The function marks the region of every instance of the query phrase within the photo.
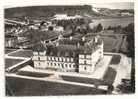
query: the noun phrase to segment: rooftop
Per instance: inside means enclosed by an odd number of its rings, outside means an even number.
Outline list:
[[[56,14],[52,20],[66,20],[75,19],[82,18],[82,16],[78,15],[73,16],[69,16],[66,14]]]
[[[35,45],[33,50],[39,52],[47,51],[46,52],[46,54],[52,56],[66,56],[73,57],[78,56],[79,53],[82,53],[89,54],[95,51],[102,42],[102,39],[100,37],[96,37],[91,40],[87,41],[89,40],[85,40],[85,37],[81,39],[71,37],[69,38],[65,38],[60,36],[60,38],[57,38],[59,39],[53,42],[46,43],[42,42],[39,44]]]

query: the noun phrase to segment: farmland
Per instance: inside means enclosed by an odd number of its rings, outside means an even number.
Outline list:
[[[33,54],[31,50],[21,50],[19,51],[18,51],[14,53],[9,54],[9,56],[20,57],[31,57]]]
[[[120,63],[121,57],[120,55],[113,55],[112,59],[110,63],[112,66],[112,64],[116,65]]]
[[[99,94],[106,94],[107,92],[105,91],[93,88],[79,86],[73,85],[64,84],[60,83],[44,81],[29,80],[18,78],[10,77],[6,77],[7,86],[6,87],[7,89],[9,88],[9,90],[7,90],[6,89],[6,94],[11,93],[9,92],[13,93],[10,95],[17,96],[30,96],[34,95],[34,96],[51,95],[82,95]],[[10,90],[11,88],[13,90]],[[16,81],[16,86],[15,84]],[[9,87],[7,87],[8,85]]]
[[[5,54],[7,54],[11,52],[16,51],[16,49],[5,49]]]
[[[6,58],[5,61],[5,68],[7,68],[16,64],[24,60],[18,59],[14,59]]]
[[[124,45],[125,49],[127,49],[127,48],[126,44],[123,43],[127,43],[125,42],[124,41],[123,35],[113,34],[114,33],[109,34],[103,33],[104,34],[100,33],[91,34],[93,33],[89,34],[91,33],[87,34],[86,38],[87,36],[87,39],[91,39],[93,36],[98,34],[102,36],[101,37],[104,43],[104,52],[117,52],[121,50],[121,46]]]

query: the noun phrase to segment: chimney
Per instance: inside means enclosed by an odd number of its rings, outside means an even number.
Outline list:
[[[59,42],[58,43],[57,41],[56,46],[59,46]]]
[[[50,41],[49,39],[49,43],[52,43],[51,39]]]
[[[79,48],[80,47],[80,43],[77,43],[77,47]]]
[[[86,39],[85,36],[83,36],[82,39],[83,43]]]
[[[74,39],[72,38],[74,37],[70,36],[70,40]]]
[[[41,41],[42,44],[45,44],[45,41]]]
[[[96,44],[98,41],[97,37],[94,38]]]
[[[63,39],[63,35],[60,34],[58,37],[58,39]]]

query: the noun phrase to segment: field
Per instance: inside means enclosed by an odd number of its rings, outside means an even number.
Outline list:
[[[16,74],[20,75],[33,77],[47,77],[53,74],[41,73],[36,73],[24,71],[18,71],[18,73]]]
[[[109,83],[102,80],[89,78],[77,77],[64,76],[60,76],[64,79],[62,80],[69,81],[76,82],[89,84],[93,84],[98,86],[99,85],[109,85]]]
[[[6,95],[19,96],[33,96],[31,95],[35,96],[50,95],[88,95],[92,94],[90,95],[99,94],[106,94],[107,92],[105,91],[93,88],[79,86],[73,85],[64,84],[52,82],[39,81],[33,80],[29,80],[18,78],[13,78],[15,77],[9,78],[11,77],[6,77]]]
[[[124,39],[122,35],[113,34],[109,34],[103,33],[104,34],[100,34],[102,39],[104,42],[104,52],[119,52],[121,50],[122,46],[123,45],[124,45],[123,48],[126,49],[127,49],[127,47],[125,43],[128,43],[125,41],[124,43]],[[90,39],[94,36],[98,34],[89,34],[88,33],[87,38]],[[125,51],[124,49],[122,52]]]
[[[11,52],[18,50],[16,49],[5,49],[5,54],[7,54]]]
[[[97,79],[92,78],[94,79],[90,78],[78,77],[71,76],[59,75],[59,77],[66,81],[76,82],[80,83],[93,84],[98,86],[99,85],[108,85],[113,84],[107,81],[107,80],[109,79],[106,79],[106,76],[105,79],[106,81]],[[16,74],[20,75],[34,77],[39,77],[37,78],[42,77],[47,77],[52,75],[53,74],[45,73],[37,73],[22,71],[20,71]],[[109,75],[110,76],[108,73],[109,73],[107,69],[107,73],[105,75]],[[112,83],[114,81],[113,79]],[[111,77],[112,79],[112,76]]]
[[[107,52],[112,52],[115,46],[114,45],[116,41],[117,43],[117,39],[116,39],[112,37],[102,37],[102,38],[104,42],[104,51]]]
[[[120,63],[121,56],[119,55],[113,55],[112,59],[110,63],[111,65],[113,65],[111,64],[116,65]]]
[[[134,23],[134,18],[132,17],[127,17],[125,18],[110,18],[104,19],[106,18],[102,19],[92,19],[93,23],[90,24],[91,29],[92,28],[98,24],[101,23],[104,28],[108,28],[109,26],[113,26],[122,25],[120,26],[124,27],[131,23]]]
[[[22,57],[31,57],[33,54],[33,52],[29,50],[20,50],[22,51],[18,51],[14,53],[10,54],[9,55],[9,56]]]
[[[113,68],[109,67],[108,68],[103,78],[103,79],[109,83],[109,84],[113,84],[114,81],[117,73]]]
[[[6,58],[5,61],[5,68],[7,68],[16,64],[24,60],[18,59],[14,59]]]

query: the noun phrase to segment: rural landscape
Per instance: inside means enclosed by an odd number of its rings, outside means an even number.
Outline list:
[[[128,93],[130,94],[135,93],[135,44],[134,39],[135,35],[134,26],[134,9],[122,9],[100,8],[94,7],[91,5],[56,5],[50,6],[34,6],[22,7],[4,8],[5,39],[5,76],[6,96],[38,96],[73,95],[90,95],[103,94],[101,95],[110,94],[124,94]],[[86,66],[88,61],[87,58],[87,54],[91,59],[90,63],[91,65],[90,69]],[[84,54],[85,61],[83,67],[80,63]],[[60,57],[61,58],[62,64],[60,61]],[[38,57],[36,60],[36,56]]]

